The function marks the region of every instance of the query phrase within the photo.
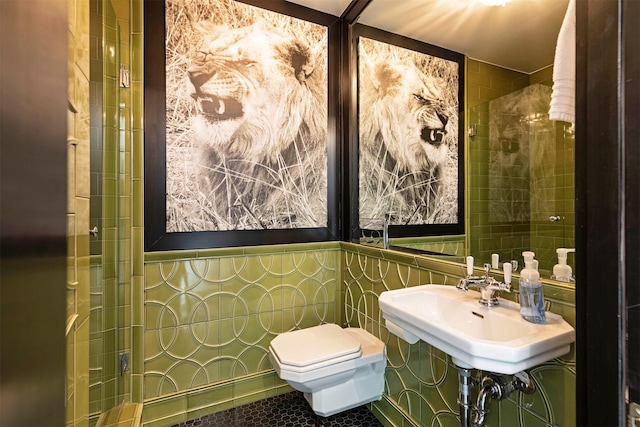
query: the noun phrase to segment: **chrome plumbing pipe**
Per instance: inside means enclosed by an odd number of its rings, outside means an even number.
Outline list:
[[[458,402],[460,410],[460,419],[462,427],[472,427],[472,415],[473,405],[471,397],[471,388],[475,385],[474,381],[471,377],[471,370],[469,369],[458,367],[459,379],[459,393]]]
[[[509,396],[513,391],[518,390],[526,394],[531,394],[535,392],[535,388],[526,373],[522,372],[515,374],[510,382],[506,382],[502,377],[495,374],[489,374],[482,379],[481,389],[478,394],[476,405],[473,405],[471,397],[471,388],[477,384],[475,380],[471,377],[471,369],[463,368],[458,366],[459,380],[459,395],[458,402],[460,410],[460,421],[462,427],[481,427],[485,425],[486,415],[490,413],[489,405],[492,400],[501,400]]]

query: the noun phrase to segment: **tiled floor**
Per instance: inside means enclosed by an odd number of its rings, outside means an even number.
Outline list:
[[[228,410],[205,416],[179,424],[172,427],[310,427],[316,424],[316,416],[300,392],[294,391]],[[383,426],[369,410],[365,405],[328,417],[320,417],[320,427],[379,427]]]

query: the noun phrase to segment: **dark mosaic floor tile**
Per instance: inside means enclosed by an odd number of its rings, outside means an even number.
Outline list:
[[[224,411],[208,415],[178,424],[172,427],[310,427],[315,425],[317,418],[304,398],[301,392],[294,391]],[[319,417],[320,425],[314,427],[379,427],[383,426],[369,410],[366,406],[362,406],[328,417]]]

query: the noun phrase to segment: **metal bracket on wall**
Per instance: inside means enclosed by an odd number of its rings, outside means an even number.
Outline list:
[[[629,404],[628,419],[628,427],[640,427],[640,404],[639,404],[632,402]]]
[[[125,88],[129,88],[130,86],[130,71],[125,68],[125,64],[120,64],[120,87]]]
[[[123,353],[119,355],[119,371],[121,377],[125,372],[129,370],[129,353]]]

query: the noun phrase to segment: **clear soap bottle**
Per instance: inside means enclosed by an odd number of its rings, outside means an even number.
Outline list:
[[[543,288],[538,271],[534,268],[534,261],[535,253],[530,251],[526,251],[522,253],[524,260],[525,267],[520,272],[519,288],[520,312],[523,318],[533,323],[542,324],[546,323],[546,318],[544,304]]]

